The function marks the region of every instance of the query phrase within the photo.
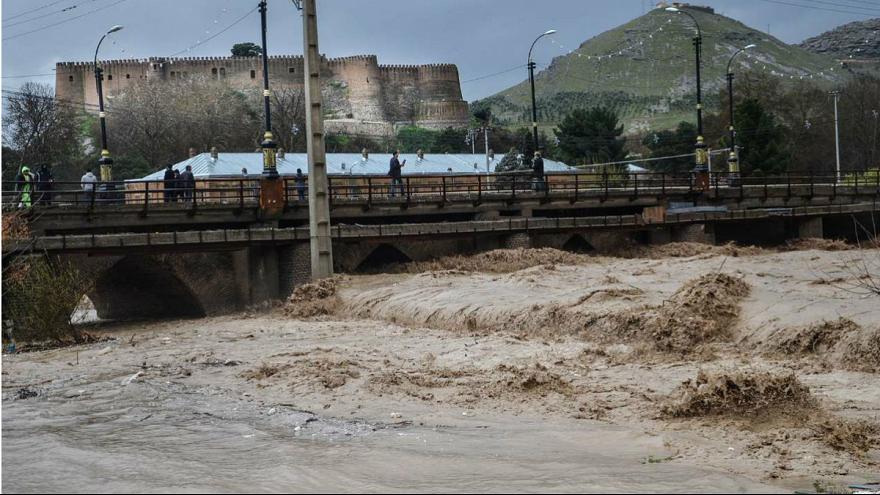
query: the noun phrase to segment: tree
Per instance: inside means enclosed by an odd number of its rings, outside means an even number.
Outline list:
[[[4,147],[15,152],[7,155],[3,161],[2,172],[4,180],[13,180],[22,164],[28,164],[32,169],[43,163],[51,165],[62,164],[66,165],[79,160],[82,153],[78,111],[73,106],[60,102],[54,98],[54,90],[48,85],[28,82],[8,97],[2,125],[3,129],[2,141]]]
[[[621,137],[623,133],[623,125],[619,125],[619,120],[616,112],[604,107],[593,107],[588,110],[580,109],[575,110],[568,114],[554,131],[559,141],[559,154],[563,161],[572,164],[583,164],[609,162],[624,160],[626,156],[625,139]]]
[[[650,162],[650,167],[657,172],[663,172],[676,174],[692,170],[694,162],[693,154],[697,136],[697,130],[694,124],[684,121],[679,123],[675,131],[666,130],[649,132],[642,140],[642,144],[650,150],[649,158],[656,158],[686,155],[678,158],[664,159]]]
[[[745,173],[760,170],[766,174],[778,174],[787,171],[790,157],[785,151],[783,142],[785,138],[784,129],[758,100],[749,98],[735,107],[737,127],[742,130],[737,133],[737,141],[740,148],[740,157],[741,170]]]
[[[234,44],[231,50],[232,55],[236,57],[256,57],[262,55],[262,51],[261,46],[251,42],[245,42],[243,43],[238,43]]]

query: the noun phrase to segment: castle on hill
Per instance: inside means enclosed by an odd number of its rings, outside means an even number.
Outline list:
[[[453,64],[407,65],[379,65],[376,55],[359,55],[341,58],[322,58],[321,65],[322,92],[324,96],[325,126],[328,131],[377,136],[392,136],[398,126],[413,125],[435,129],[450,127],[467,127],[469,119],[468,103],[463,100],[457,67]],[[104,92],[111,95],[148,80],[171,81],[195,76],[226,81],[234,86],[259,90],[262,86],[262,65],[260,57],[191,57],[175,58],[152,57],[145,59],[111,60],[102,62]],[[97,112],[97,97],[93,64],[89,62],[61,62],[56,65],[56,98],[82,104],[86,110]],[[302,56],[269,56],[270,87],[304,89],[304,61]]]

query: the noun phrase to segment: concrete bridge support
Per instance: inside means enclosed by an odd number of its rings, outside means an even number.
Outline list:
[[[824,236],[823,217],[807,217],[797,221],[798,233],[798,238],[823,238]]]

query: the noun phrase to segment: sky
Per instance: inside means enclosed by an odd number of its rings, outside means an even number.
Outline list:
[[[544,64],[598,34],[627,22],[654,6],[649,0],[318,0],[319,50],[331,58],[359,54],[377,54],[380,64],[454,63],[458,65],[464,98],[469,101],[494,94],[527,78],[525,66],[528,49],[535,37],[549,29],[559,30],[551,39],[543,39],[535,49],[535,60]],[[125,29],[111,35],[101,48],[101,59],[138,58],[153,56],[225,56],[235,42],[260,42],[260,19],[256,10],[257,0],[2,0],[2,88],[12,90],[28,80],[54,84],[53,72],[56,61],[91,61],[99,38],[112,26],[120,23]],[[706,0],[698,3],[714,7],[719,12],[789,43],[796,43],[844,23],[880,16],[880,0]],[[302,21],[291,0],[268,0],[268,54],[302,54]]]

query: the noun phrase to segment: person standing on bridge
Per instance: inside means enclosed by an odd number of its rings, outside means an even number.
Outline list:
[[[174,201],[174,196],[175,192],[174,187],[175,186],[174,171],[170,163],[166,168],[163,178],[164,194],[164,202],[167,203]]]
[[[545,185],[544,163],[540,151],[535,151],[532,163],[532,170],[535,183],[534,189],[537,191],[543,191],[546,186]]]
[[[298,168],[296,174],[295,179],[295,183],[299,201],[304,201],[306,193],[306,186],[305,177],[300,168]]]
[[[396,197],[395,190],[399,190],[400,194],[403,195],[402,168],[405,166],[406,160],[401,163],[399,160],[399,150],[395,150],[390,161],[390,168],[388,174],[391,178],[391,184],[390,193],[391,197]]]
[[[31,172],[28,166],[25,165],[21,167],[20,176],[21,177],[19,186],[20,196],[20,201],[18,205],[19,208],[30,208],[32,204],[32,196],[34,184],[34,176]]]
[[[191,165],[187,165],[184,172],[180,173],[180,185],[183,190],[184,200],[185,202],[189,203],[193,201],[194,193],[196,184]]]
[[[95,189],[97,182],[97,177],[93,174],[92,169],[87,169],[86,173],[81,177],[81,188],[85,194],[86,200],[90,205],[93,202],[95,193]]]

